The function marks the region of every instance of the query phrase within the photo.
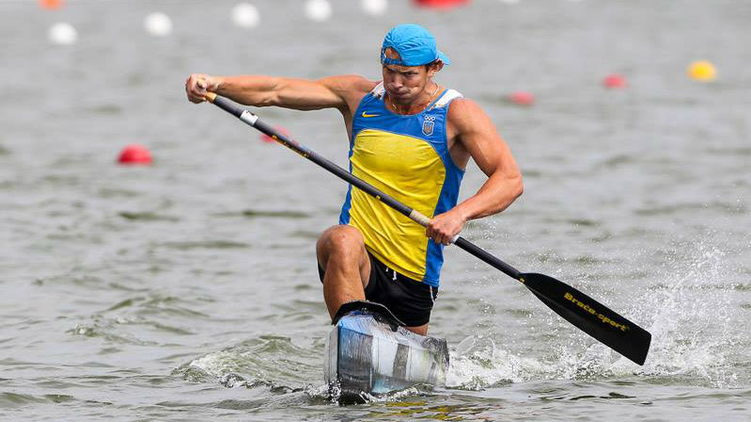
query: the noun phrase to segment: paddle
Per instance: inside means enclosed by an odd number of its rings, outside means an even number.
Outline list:
[[[651,340],[650,333],[578,290],[558,280],[542,274],[521,272],[462,237],[456,237],[454,244],[509,276],[521,282],[538,298],[559,315],[583,331],[639,365],[643,365],[646,358]],[[209,92],[206,99],[285,146],[294,151],[425,227],[429,224],[430,218],[403,204],[320,155],[300,144],[288,138],[260,120],[256,115],[227,99]]]

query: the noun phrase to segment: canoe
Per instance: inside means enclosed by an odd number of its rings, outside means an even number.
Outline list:
[[[362,403],[370,396],[379,395],[405,389],[418,384],[443,385],[449,364],[449,354],[445,339],[419,335],[405,329],[396,317],[383,305],[364,301],[357,301],[345,304],[334,319],[335,323],[329,335],[324,371],[330,394],[342,404]]]

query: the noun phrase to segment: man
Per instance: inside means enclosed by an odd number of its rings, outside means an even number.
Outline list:
[[[395,26],[386,36],[381,48],[382,81],[372,81],[357,75],[332,76],[317,80],[259,76],[216,77],[194,73],[185,81],[188,99],[196,104],[205,101],[206,92],[214,92],[240,103],[257,107],[274,106],[302,110],[336,108],[342,113],[350,141],[350,165],[353,174],[431,219],[427,230],[351,185],[341,212],[339,224],[327,229],[317,241],[317,257],[327,309],[333,318],[340,306],[348,302],[365,299],[386,305],[411,331],[425,335],[439,284],[439,275],[443,260],[442,251],[462,229],[467,221],[497,213],[508,207],[522,192],[522,179],[514,158],[487,115],[478,105],[455,91],[439,85],[432,79],[450,60],[436,48],[435,38],[427,30],[415,24]],[[473,159],[488,178],[476,194],[456,206],[460,182],[469,158]]]

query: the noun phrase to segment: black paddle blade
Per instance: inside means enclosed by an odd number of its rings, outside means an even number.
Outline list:
[[[534,273],[522,273],[520,279],[528,289],[559,315],[588,334],[639,365],[644,365],[651,341],[651,334],[645,330],[578,290],[560,281],[546,275]]]

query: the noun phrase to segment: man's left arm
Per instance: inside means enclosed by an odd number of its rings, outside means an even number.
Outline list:
[[[470,156],[488,177],[486,181],[476,193],[452,209],[433,218],[425,232],[438,243],[446,245],[461,231],[467,221],[495,214],[504,210],[523,192],[522,177],[517,164],[508,146],[499,135],[494,124],[480,106],[470,100],[463,99],[452,102],[448,114],[448,134],[458,143],[457,147],[461,152]]]

